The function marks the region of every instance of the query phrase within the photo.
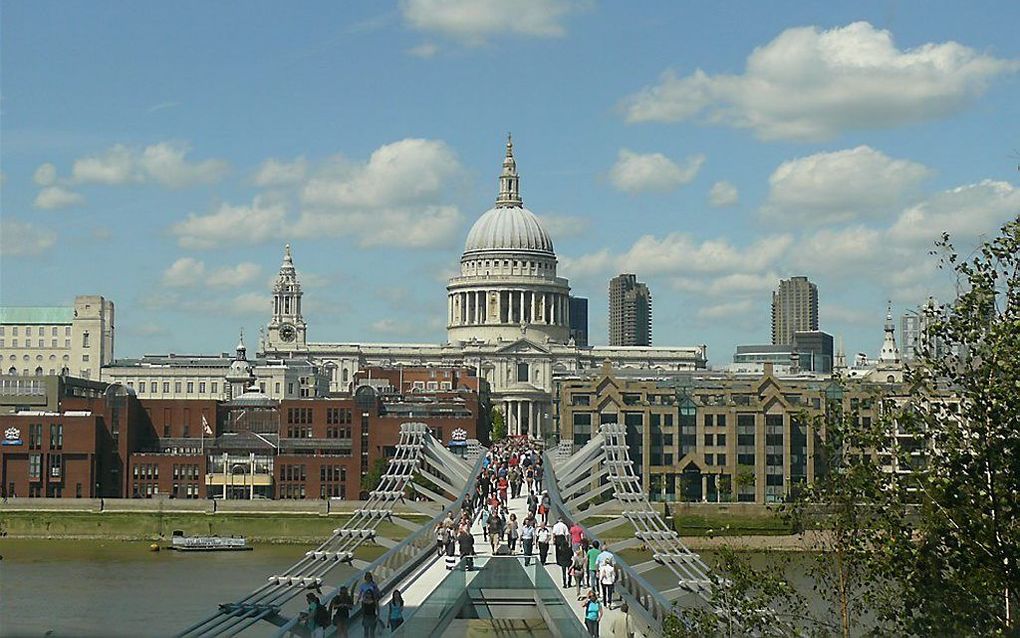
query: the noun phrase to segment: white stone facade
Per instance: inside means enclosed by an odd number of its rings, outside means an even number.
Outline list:
[[[489,384],[493,403],[505,415],[509,432],[545,437],[551,429],[556,375],[601,367],[608,358],[615,367],[675,371],[705,368],[707,347],[577,347],[569,338],[569,282],[556,274],[557,261],[552,242],[537,217],[523,206],[512,145],[508,140],[496,206],[481,216],[469,233],[461,261],[461,273],[448,282],[447,344],[384,344],[305,341],[304,318],[280,313],[280,294],[300,295],[300,285],[288,250],[279,281],[286,281],[290,292],[281,292],[279,282],[274,289],[274,312],[259,348],[267,356],[308,356],[328,377],[331,391],[350,391],[355,372],[368,366],[474,366]],[[286,323],[302,329],[289,341],[280,340],[277,327]]]
[[[76,296],[72,307],[0,307],[0,369],[6,374],[28,376],[63,374],[87,379],[100,380],[102,367],[112,361],[114,356],[114,304],[100,295]]]

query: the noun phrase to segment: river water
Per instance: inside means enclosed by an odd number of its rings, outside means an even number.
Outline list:
[[[250,552],[183,553],[168,551],[150,552],[148,542],[41,540],[13,540],[0,538],[0,636],[43,636],[50,630],[53,636],[114,636],[139,637],[172,635],[212,613],[218,603],[236,600],[262,584],[269,575],[282,573],[310,548],[298,545],[260,545]],[[655,586],[665,575],[652,572],[646,575]],[[350,573],[337,569],[329,581],[336,582]],[[269,635],[271,627],[266,623],[251,635]],[[712,555],[706,552],[706,561],[712,564]]]

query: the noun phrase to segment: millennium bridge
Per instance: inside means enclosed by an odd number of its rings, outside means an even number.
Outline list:
[[[444,559],[437,556],[434,528],[449,512],[458,517],[463,502],[474,494],[486,449],[472,441],[463,457],[450,451],[421,423],[402,424],[399,443],[377,488],[361,508],[316,549],[310,551],[283,573],[269,576],[265,583],[236,602],[221,604],[210,615],[177,634],[181,638],[232,636],[244,633],[283,636],[308,636],[299,614],[305,609],[305,594],[311,589],[322,591],[321,602],[327,606],[342,585],[355,592],[366,572],[371,572],[381,592],[380,610],[396,588],[403,594],[405,622],[392,636],[443,636],[459,619],[484,618],[503,630],[496,635],[513,635],[514,619],[531,618],[550,635],[568,637],[586,634],[575,588],[560,588],[560,572],[555,562],[542,566],[537,557],[493,555],[477,521],[472,528],[477,544],[473,570],[447,569]],[[633,534],[607,546],[616,555],[617,593],[627,605],[631,625],[644,636],[660,636],[665,617],[691,607],[708,607],[712,575],[700,556],[690,551],[649,504],[629,459],[623,425],[607,424],[587,444],[572,453],[569,442],[544,451],[545,487],[551,499],[550,522],[559,517],[580,523],[588,539],[613,538],[613,528],[629,525]],[[644,548],[652,557],[631,566],[619,555],[622,550]],[[386,552],[370,563],[354,556],[362,545],[381,546]],[[348,636],[362,636],[359,605],[351,609]],[[400,541],[385,537],[379,530],[383,524],[407,529],[408,535]],[[524,498],[510,499],[509,508],[522,521],[527,511]],[[428,523],[414,522],[397,514],[398,507],[429,517]],[[616,614],[622,613],[619,608],[606,611],[602,623],[603,634]],[[413,491],[417,499],[404,498]]]

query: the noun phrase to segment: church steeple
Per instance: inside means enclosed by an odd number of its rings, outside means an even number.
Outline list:
[[[496,203],[496,208],[517,207],[523,207],[523,203],[520,196],[519,183],[519,176],[517,172],[516,164],[513,153],[512,135],[508,133],[506,148],[506,153],[501,174],[499,180],[500,188]]]
[[[283,260],[273,288],[273,315],[268,327],[268,337],[267,350],[278,350],[291,351],[304,348],[305,342],[305,324],[302,314],[302,292],[300,283],[292,257],[290,244],[286,244]]]
[[[884,339],[880,354],[879,361],[883,363],[900,363],[900,356],[895,339],[895,329],[891,309],[891,300],[888,302],[886,320],[884,328]]]

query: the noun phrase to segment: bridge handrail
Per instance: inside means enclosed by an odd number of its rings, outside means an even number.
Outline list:
[[[353,552],[363,544],[376,537],[375,532],[382,521],[392,519],[393,509],[415,474],[427,460],[424,453],[429,442],[434,440],[426,424],[410,422],[401,425],[401,432],[396,454],[391,459],[377,489],[373,490],[366,504],[319,546],[289,568],[285,577],[270,577],[266,583],[235,603],[220,606],[220,611],[179,633],[178,637],[229,634],[235,634],[263,619],[278,624],[292,624],[289,619],[279,619],[278,612],[284,604],[306,591],[306,587],[320,584],[327,573],[340,564],[354,563]],[[450,462],[467,472],[467,464],[450,454]]]
[[[484,452],[477,460],[467,484],[461,494],[430,521],[351,577],[341,586],[346,585],[353,594],[357,586],[363,579],[366,572],[378,573],[380,566],[391,571],[386,578],[377,583],[383,598],[399,583],[416,569],[435,552],[434,528],[451,512],[455,513],[460,510],[466,497],[473,494],[478,477],[481,472],[484,456]],[[280,627],[275,636],[279,638],[293,630],[299,621],[299,617],[294,617]],[[340,585],[320,600],[326,606],[337,595]],[[362,612],[361,605],[351,609],[349,622],[353,622]],[[414,547],[417,551],[410,560],[404,560],[402,555],[409,547]],[[402,561],[396,569],[390,567],[390,563],[398,559]],[[329,635],[336,630],[331,628]]]
[[[672,604],[639,574],[634,571],[621,556],[615,555],[618,577],[618,590],[623,600],[628,603],[631,613],[637,616],[639,621],[654,633],[661,633],[662,622],[672,609]],[[543,454],[547,475],[543,486],[548,492],[552,508],[568,519],[577,521],[584,531],[585,538],[595,539],[588,529],[564,503],[558,489],[552,457],[548,451]]]

